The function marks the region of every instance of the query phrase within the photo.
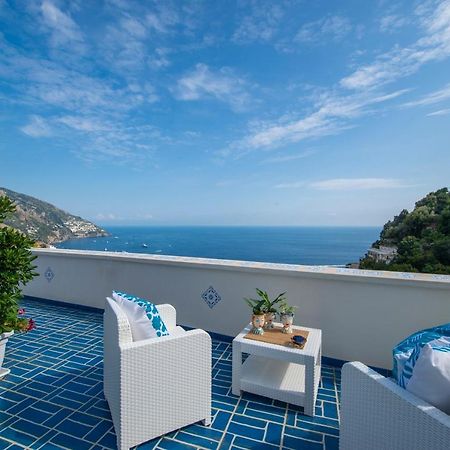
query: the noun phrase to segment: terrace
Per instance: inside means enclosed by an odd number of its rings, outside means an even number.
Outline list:
[[[200,327],[213,333],[212,426],[195,424],[142,445],[137,448],[182,449],[186,448],[333,449],[339,446],[340,367],[343,361],[358,360],[376,367],[385,375],[390,366],[390,351],[394,344],[413,331],[440,323],[450,312],[448,297],[450,286],[449,276],[401,274],[312,267],[97,252],[50,250],[35,250],[40,276],[27,286],[23,305],[39,327],[28,335],[15,335],[8,344],[5,365],[12,373],[0,383],[0,448],[65,449],[116,449],[115,435],[102,387],[103,353],[102,307],[105,297],[115,288],[151,298],[155,303],[171,303],[176,307],[180,324],[189,327]],[[246,393],[239,397],[231,394],[231,340],[247,322],[249,314],[241,298],[252,294],[256,286],[273,292],[288,291],[290,301],[298,306],[297,324],[323,329],[323,354],[321,379],[314,417],[305,416],[300,407]],[[217,295],[210,304],[201,296],[210,286]]]

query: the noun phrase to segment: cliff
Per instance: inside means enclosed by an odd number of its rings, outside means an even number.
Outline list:
[[[80,217],[72,215],[58,208],[51,204],[27,195],[15,192],[5,188],[0,188],[0,196],[5,195],[15,202],[17,208],[13,217],[5,220],[5,224],[21,231],[40,243],[51,244],[71,239],[78,238],[108,236],[108,232],[95,224]]]
[[[450,274],[450,193],[447,188],[442,188],[427,195],[416,203],[413,211],[404,210],[392,220],[385,224],[378,240],[374,243],[372,247],[360,263],[360,268],[415,272]]]

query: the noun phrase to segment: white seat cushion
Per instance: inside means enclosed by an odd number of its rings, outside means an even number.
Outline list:
[[[413,369],[412,375],[406,387],[408,391],[446,413],[450,415],[450,338],[441,338],[424,345]]]

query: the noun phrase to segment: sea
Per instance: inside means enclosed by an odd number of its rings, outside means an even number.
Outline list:
[[[86,238],[66,241],[57,245],[58,248],[70,249],[124,252],[226,259],[265,262],[311,265],[325,265],[342,266],[348,263],[357,262],[378,237],[382,227],[299,227],[183,226],[108,226],[106,230],[112,234],[108,237]]]

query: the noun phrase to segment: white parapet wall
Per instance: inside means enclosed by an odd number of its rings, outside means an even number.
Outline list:
[[[413,332],[450,321],[450,276],[371,271],[326,267],[277,264],[121,253],[49,249],[35,249],[38,276],[26,286],[24,293],[30,296],[99,308],[103,308],[105,299],[115,289],[147,298],[156,303],[171,303],[177,309],[178,323],[230,336],[237,334],[250,319],[250,312],[242,298],[254,296],[256,287],[267,291],[272,295],[286,291],[290,303],[297,306],[296,324],[323,329],[323,355],[342,360],[358,360],[377,367],[391,368],[391,352],[394,345]],[[210,288],[209,296],[201,296]]]

